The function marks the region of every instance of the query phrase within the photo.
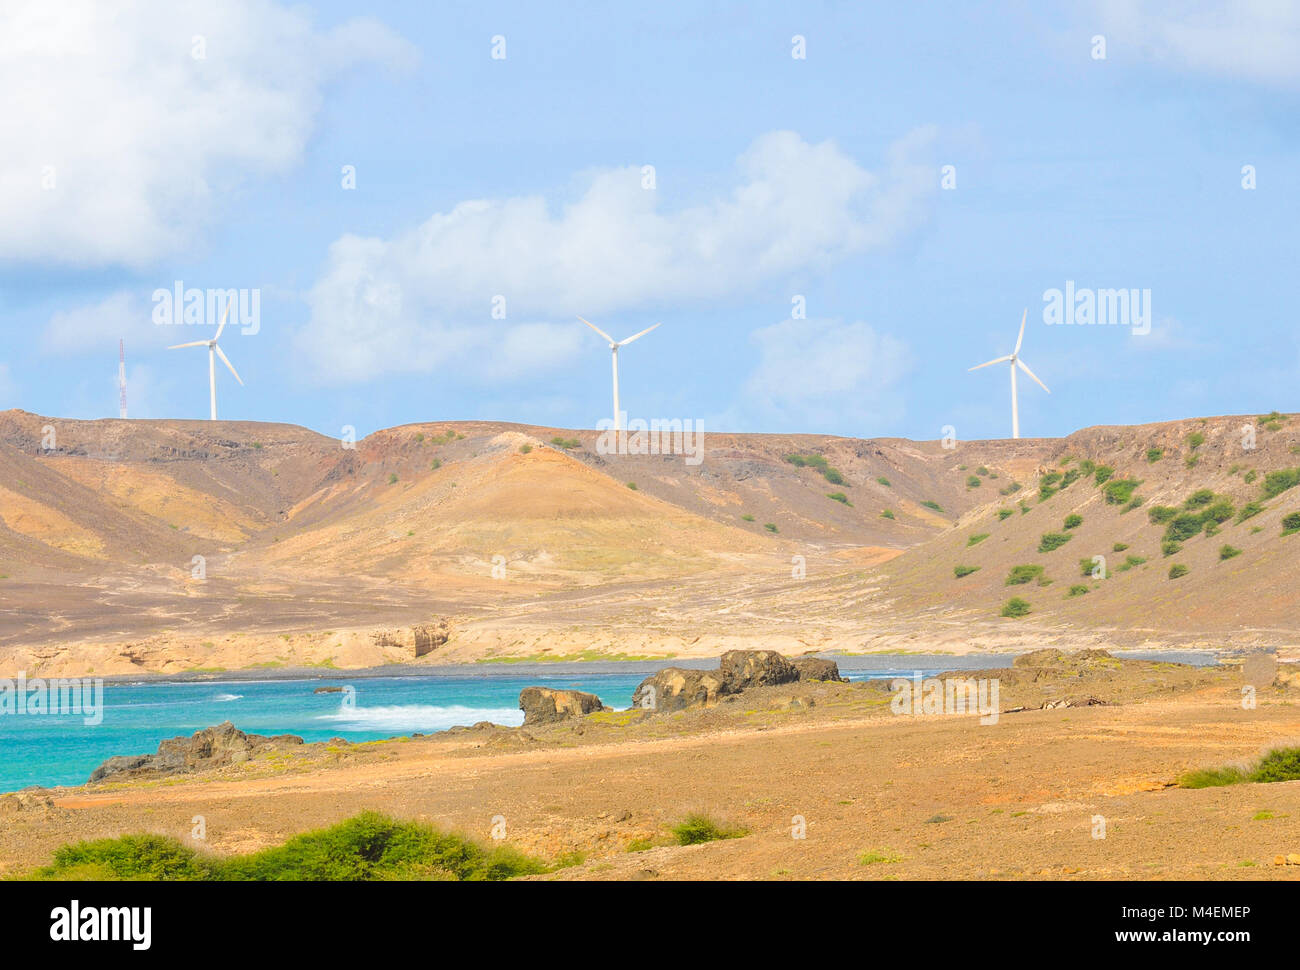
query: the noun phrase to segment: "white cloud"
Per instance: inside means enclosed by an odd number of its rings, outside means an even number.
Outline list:
[[[510,318],[571,320],[576,313],[598,320],[621,312],[727,298],[795,272],[821,270],[851,254],[884,245],[917,223],[936,182],[935,169],[924,156],[935,132],[924,127],[891,146],[881,172],[867,171],[830,141],[811,145],[790,131],[761,135],[738,160],[736,185],[728,195],[672,212],[660,211],[657,192],[643,188],[641,169],[630,167],[594,172],[577,201],[555,207],[539,196],[466,201],[389,240],[344,235],[331,246],[326,267],[308,297],[313,318],[299,340],[322,382],[364,381],[389,372],[426,372],[455,360],[491,377],[492,362],[477,363],[477,349],[487,343],[552,345],[551,361],[564,357],[552,342],[558,330],[517,329],[489,319],[493,297],[504,296]]]
[[[912,365],[906,344],[861,322],[847,323],[837,320],[791,320],[756,330],[750,336],[761,352],[759,362],[747,379],[736,407],[723,419],[729,428],[764,430],[832,431],[867,435],[878,434],[880,425],[898,420],[904,411],[896,389]]]
[[[86,304],[53,313],[43,335],[41,349],[48,353],[71,354],[102,353],[106,347],[116,347],[118,339],[124,339],[129,346],[152,346],[158,343],[157,328],[151,321],[150,304],[136,293],[124,290],[115,292],[95,303]]]
[[[142,266],[186,243],[211,213],[213,200],[249,178],[284,172],[296,164],[310,135],[326,83],[353,64],[376,60],[403,67],[414,58],[412,47],[374,21],[354,20],[329,30],[317,30],[303,7],[286,8],[268,0],[141,0],[123,5],[89,0],[6,0],[0,11],[0,261]],[[205,58],[194,58],[196,38],[202,38]]]
[[[1173,0],[1103,0],[1099,4],[1105,31],[1124,42],[1139,46],[1150,59],[1184,69],[1272,85],[1292,87],[1300,83],[1300,6],[1290,0],[1214,0],[1193,4]]]

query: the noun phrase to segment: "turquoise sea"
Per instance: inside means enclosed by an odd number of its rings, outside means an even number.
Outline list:
[[[97,766],[111,756],[153,753],[162,739],[192,733],[228,720],[249,734],[297,734],[309,742],[341,737],[355,742],[439,731],[484,720],[513,727],[522,724],[518,693],[528,685],[579,689],[597,694],[608,707],[628,708],[637,683],[663,664],[587,663],[495,667],[477,666],[413,672],[397,676],[375,676],[370,672],[341,672],[326,678],[315,674],[295,679],[257,679],[233,675],[226,680],[129,682],[104,684],[102,723],[88,726],[80,715],[0,715],[0,792],[35,786],[82,785]],[[919,669],[926,677],[944,670],[989,666],[989,658],[884,657],[836,658],[848,679],[909,676]],[[321,686],[347,686],[355,689],[354,704],[346,704],[341,693],[314,694]],[[677,662],[680,666],[713,667],[717,661]],[[1165,659],[1204,663],[1208,660],[1166,655]]]

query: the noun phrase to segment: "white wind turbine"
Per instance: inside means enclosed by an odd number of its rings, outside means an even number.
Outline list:
[[[203,340],[175,345],[166,349],[178,349],[199,346],[207,346],[209,351],[210,407],[211,421],[217,421],[217,415],[215,373],[215,357],[219,356],[242,387],[243,382],[231,363],[217,343],[226,325],[232,303],[228,302],[216,335],[210,340]]]
[[[620,427],[620,416],[618,378],[618,349],[631,343],[660,326],[659,322],[636,334],[621,341],[616,341],[606,333],[580,316],[580,320],[608,342],[612,353],[613,397],[614,421],[614,430],[618,431]]]
[[[1011,354],[968,369],[972,371],[1003,362],[1009,362],[1010,366],[1012,413],[1013,438],[1017,440],[1020,436],[1018,412],[1016,367],[1018,367],[1050,394],[1050,390],[1046,386],[1030,369],[1019,356],[1024,336],[1027,317],[1027,307],[1022,315],[1022,322],[1015,348]]]

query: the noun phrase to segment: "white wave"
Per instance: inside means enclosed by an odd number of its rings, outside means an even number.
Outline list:
[[[405,705],[391,706],[341,708],[336,712],[318,716],[319,720],[333,722],[343,729],[363,731],[434,732],[458,725],[471,725],[480,721],[488,721],[507,726],[520,726],[523,722],[523,711],[511,708],[481,708],[458,706]]]
[[[228,702],[242,699],[244,695],[236,694],[223,693],[215,696],[213,699],[218,702]]]

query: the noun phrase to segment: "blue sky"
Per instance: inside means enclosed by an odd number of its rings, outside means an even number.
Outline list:
[[[1022,433],[1059,436],[1085,426],[1299,408],[1300,334],[1292,314],[1300,207],[1300,8],[1279,4],[1003,4],[994,9],[848,3],[647,5],[374,3],[360,20],[354,4],[235,0],[225,5],[149,2],[110,21],[92,4],[17,0],[0,11],[0,36],[15,37],[0,62],[0,406],[80,419],[117,415],[117,339],[126,338],[131,417],[206,418],[208,377],[201,347],[167,352],[167,345],[209,337],[216,323],[160,327],[150,318],[156,288],[259,290],[257,333],[229,329],[221,342],[247,384],[217,374],[221,418],[298,423],[331,435],[421,421],[488,419],[588,428],[610,413],[608,348],[574,318],[580,313],[619,338],[662,320],[662,327],[620,355],[622,402],[632,417],[694,418],[715,429],[935,438],[950,424],[966,439],[1010,434],[1006,369],[965,370],[1011,349],[1023,308],[1030,308],[1023,356],[1053,393],[1021,382]],[[1150,290],[1151,328],[1045,325],[1042,294],[1069,280],[1081,288]],[[343,166],[355,167],[356,189],[343,189]],[[806,58],[791,57],[794,36],[805,37]],[[1256,188],[1242,188],[1244,165],[1254,166]],[[940,186],[949,164],[957,187]]]

